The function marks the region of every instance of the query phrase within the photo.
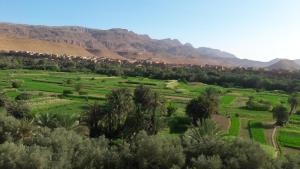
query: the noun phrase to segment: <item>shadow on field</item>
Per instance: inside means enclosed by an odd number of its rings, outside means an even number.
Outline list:
[[[173,117],[169,120],[168,124],[170,128],[170,133],[177,134],[181,134],[185,132],[188,128],[188,126],[189,126],[191,122],[189,118],[188,117],[184,117],[177,116]]]

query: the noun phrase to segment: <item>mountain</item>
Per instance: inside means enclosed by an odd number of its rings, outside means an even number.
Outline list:
[[[282,59],[277,62],[267,67],[266,68],[270,70],[287,70],[291,71],[300,70],[300,65],[298,64],[294,61],[292,60]]]
[[[295,61],[294,59],[294,62],[300,65],[300,59],[296,59]]]
[[[66,54],[71,55],[88,56],[92,54],[90,53],[84,49],[78,46],[71,45],[63,43],[53,43],[45,41],[29,39],[24,39],[12,38],[14,39],[8,38],[0,38],[0,49],[3,50],[10,51],[8,50],[27,51],[33,51],[39,53],[57,54],[60,55]]]
[[[94,56],[125,60],[146,60],[169,63],[171,64],[218,65],[230,67],[235,67],[239,66],[244,67],[254,67],[258,68],[267,67],[278,61],[278,59],[268,62],[262,62],[245,59],[240,59],[230,53],[216,49],[204,47],[195,48],[189,43],[183,44],[179,41],[175,39],[163,39],[159,40],[150,38],[148,35],[141,35],[125,29],[115,29],[103,30],[74,26],[44,26],[4,23],[0,23],[0,50],[13,50],[39,52],[43,53],[60,54],[83,56]]]
[[[197,49],[202,55],[210,57],[223,58],[237,58],[236,56],[230,53],[222,51],[217,49],[213,49],[205,47],[200,47]]]
[[[190,44],[183,44],[179,41],[175,39],[161,39],[163,40],[152,39],[147,35],[140,35],[125,29],[118,29],[102,30],[73,26],[63,26],[59,27],[55,26],[39,26],[27,25],[4,23],[0,23],[0,38],[3,39],[3,44],[8,39],[7,41],[18,39],[18,41],[30,41],[27,46],[22,48],[8,44],[10,50],[29,50],[44,51],[39,48],[46,48],[41,45],[32,45],[35,47],[28,47],[34,41],[38,42],[47,41],[48,51],[45,53],[50,53],[55,49],[57,44],[66,44],[71,45],[75,48],[79,49],[85,53],[92,55],[104,57],[113,58],[132,60],[148,60],[179,64],[195,64],[202,65],[207,64],[214,65],[235,66],[226,61],[227,58],[237,58],[233,55],[216,49],[204,48],[195,48]],[[62,49],[67,54],[71,53],[66,49],[66,52]],[[83,52],[80,52],[76,55],[79,55]],[[53,47],[49,47],[52,43]],[[7,48],[0,48],[2,50]]]

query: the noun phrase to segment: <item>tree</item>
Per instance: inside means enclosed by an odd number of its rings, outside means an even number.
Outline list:
[[[95,103],[89,106],[89,110],[87,114],[87,116],[85,120],[87,123],[90,130],[90,137],[96,137],[100,136],[100,129],[98,127],[98,121],[102,118],[104,117],[105,113],[105,111],[104,111],[99,103],[100,102],[95,102]]]
[[[116,137],[123,129],[125,123],[127,119],[129,113],[133,110],[133,106],[132,97],[129,90],[127,89],[116,89],[118,90],[113,90],[112,93],[107,96],[106,110],[106,114],[100,123],[105,131],[106,136],[110,137]]]
[[[288,104],[289,102],[291,109],[290,107],[289,115],[291,115],[296,111],[298,106],[300,102],[300,97],[295,94],[294,94],[290,96],[288,100]]]
[[[289,118],[289,115],[288,110],[285,106],[281,105],[277,105],[279,106],[274,107],[272,111],[273,113],[273,118],[276,119],[276,124],[281,126],[288,122]]]
[[[158,131],[159,121],[157,113],[161,110],[163,106],[162,102],[163,102],[158,93],[157,92],[153,92],[149,87],[146,87],[141,85],[141,86],[136,87],[133,98],[135,105],[135,110],[131,115],[130,113],[130,118],[127,123],[129,125],[127,125],[129,129],[132,134],[136,133],[141,130],[145,130],[148,134],[156,134]]]
[[[197,125],[197,121],[200,120],[201,123],[204,119],[210,118],[211,114],[215,113],[218,111],[219,101],[218,95],[215,91],[214,89],[208,88],[204,93],[197,98],[192,99],[187,105],[186,108],[186,112],[189,117],[192,118],[192,121],[194,125]]]

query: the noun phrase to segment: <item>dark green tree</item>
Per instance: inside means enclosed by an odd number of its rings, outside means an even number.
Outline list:
[[[300,103],[300,97],[298,95],[295,94],[291,95],[288,99],[288,103],[290,104],[290,108],[289,115],[291,115],[296,111],[298,106]]]
[[[105,131],[106,135],[107,136],[111,138],[112,137],[118,136],[123,129],[128,116],[133,110],[134,108],[132,100],[132,96],[129,90],[127,89],[116,89],[118,90],[113,90],[112,93],[107,96],[106,111],[107,111],[105,116],[104,117],[99,123]]]
[[[201,120],[200,121],[200,122],[211,117],[212,114],[217,112],[218,110],[219,102],[219,98],[218,94],[214,89],[210,88],[208,88],[208,89],[204,91],[204,93],[197,98],[192,99],[187,105],[186,107],[186,111],[187,115],[191,118],[194,125],[197,125],[197,121]]]
[[[276,124],[281,126],[287,123],[289,119],[289,115],[288,110],[285,106],[281,105],[277,105],[279,106],[274,107],[272,111],[273,113],[273,118],[276,119]]]
[[[155,134],[158,132],[159,124],[159,120],[158,113],[162,112],[163,102],[158,93],[153,91],[148,87],[142,86],[137,86],[134,92],[134,97],[133,97],[135,105],[135,111],[131,114],[127,124],[129,129],[132,134],[136,133],[141,130],[145,130],[149,134]]]

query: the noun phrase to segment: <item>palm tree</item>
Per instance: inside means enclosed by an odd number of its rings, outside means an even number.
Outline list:
[[[210,120],[204,120],[203,122],[196,127],[191,129],[186,133],[190,133],[188,135],[196,140],[206,137],[213,137],[220,138],[225,135],[224,134],[217,125],[216,123]]]
[[[296,111],[298,106],[300,102],[300,97],[295,94],[293,95],[291,95],[288,100],[288,104],[289,103],[291,108],[290,109],[289,115],[291,115]]]
[[[141,86],[136,87],[134,94],[135,112],[134,112],[129,120],[135,124],[128,124],[131,126],[132,130],[133,133],[137,133],[137,131],[142,130],[144,130],[148,132],[148,134],[156,134],[158,130],[158,124],[157,113],[163,105],[163,102],[160,96],[157,92],[152,91],[149,87],[146,87],[141,85]]]
[[[43,113],[39,113],[41,114],[36,114],[34,118],[36,123],[41,126],[45,127],[54,128],[58,127],[58,122],[55,116],[55,114]]]
[[[112,92],[112,93],[107,96],[107,113],[105,119],[106,119],[105,126],[107,135],[111,135],[108,137],[113,137],[117,135],[124,126],[127,119],[129,113],[133,110],[133,106],[132,97],[130,91],[127,89],[118,89],[113,91]]]

